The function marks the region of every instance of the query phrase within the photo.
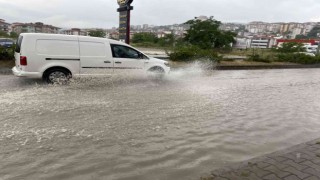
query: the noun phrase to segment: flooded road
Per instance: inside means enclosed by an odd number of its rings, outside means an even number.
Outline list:
[[[80,179],[131,180],[198,179],[212,170],[234,162],[245,160],[317,138],[319,138],[320,120],[320,69],[236,71],[218,71],[211,73],[202,73],[201,68],[175,71],[164,81],[156,81],[141,77],[122,76],[106,78],[79,79],[67,86],[48,86],[36,80],[26,80],[8,76],[0,76],[0,180],[15,179]]]

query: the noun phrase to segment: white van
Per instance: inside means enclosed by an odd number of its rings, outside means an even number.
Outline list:
[[[169,73],[170,69],[166,61],[150,57],[149,57],[132,47],[124,43],[117,41],[104,38],[99,38],[82,36],[78,36],[51,34],[27,33],[22,33],[18,38],[15,55],[15,66],[12,70],[14,75],[21,77],[41,78],[49,83],[64,82],[70,78],[75,76],[96,75],[102,75],[118,73],[129,70],[148,72],[153,72],[160,76]]]

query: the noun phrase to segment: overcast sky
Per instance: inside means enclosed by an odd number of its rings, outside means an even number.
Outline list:
[[[132,25],[142,24],[163,25],[167,25],[186,22],[188,20],[200,15],[211,16],[220,21],[225,22],[237,22],[246,23],[252,21],[279,22],[320,22],[320,0],[133,0],[134,11],[132,13]],[[42,22],[56,26],[70,28],[75,27],[84,28],[88,27],[107,28],[118,26],[119,19],[116,10],[118,7],[117,0],[0,0],[0,19],[5,19],[8,23],[17,22]]]

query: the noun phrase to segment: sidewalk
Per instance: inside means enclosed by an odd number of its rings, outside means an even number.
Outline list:
[[[261,180],[259,179],[268,180],[320,180],[320,139],[298,145],[291,148],[253,159],[245,162],[239,163],[223,169],[213,171],[211,174],[211,177],[201,179],[206,180]]]

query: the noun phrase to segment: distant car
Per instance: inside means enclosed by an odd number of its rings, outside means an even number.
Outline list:
[[[314,53],[306,52],[298,52],[295,54],[302,54],[315,57],[315,54]]]
[[[318,48],[318,45],[307,45],[309,46],[305,46],[307,52],[310,53],[316,53]]]
[[[9,48],[13,46],[14,42],[13,40],[5,38],[0,38],[0,46],[7,48]]]

